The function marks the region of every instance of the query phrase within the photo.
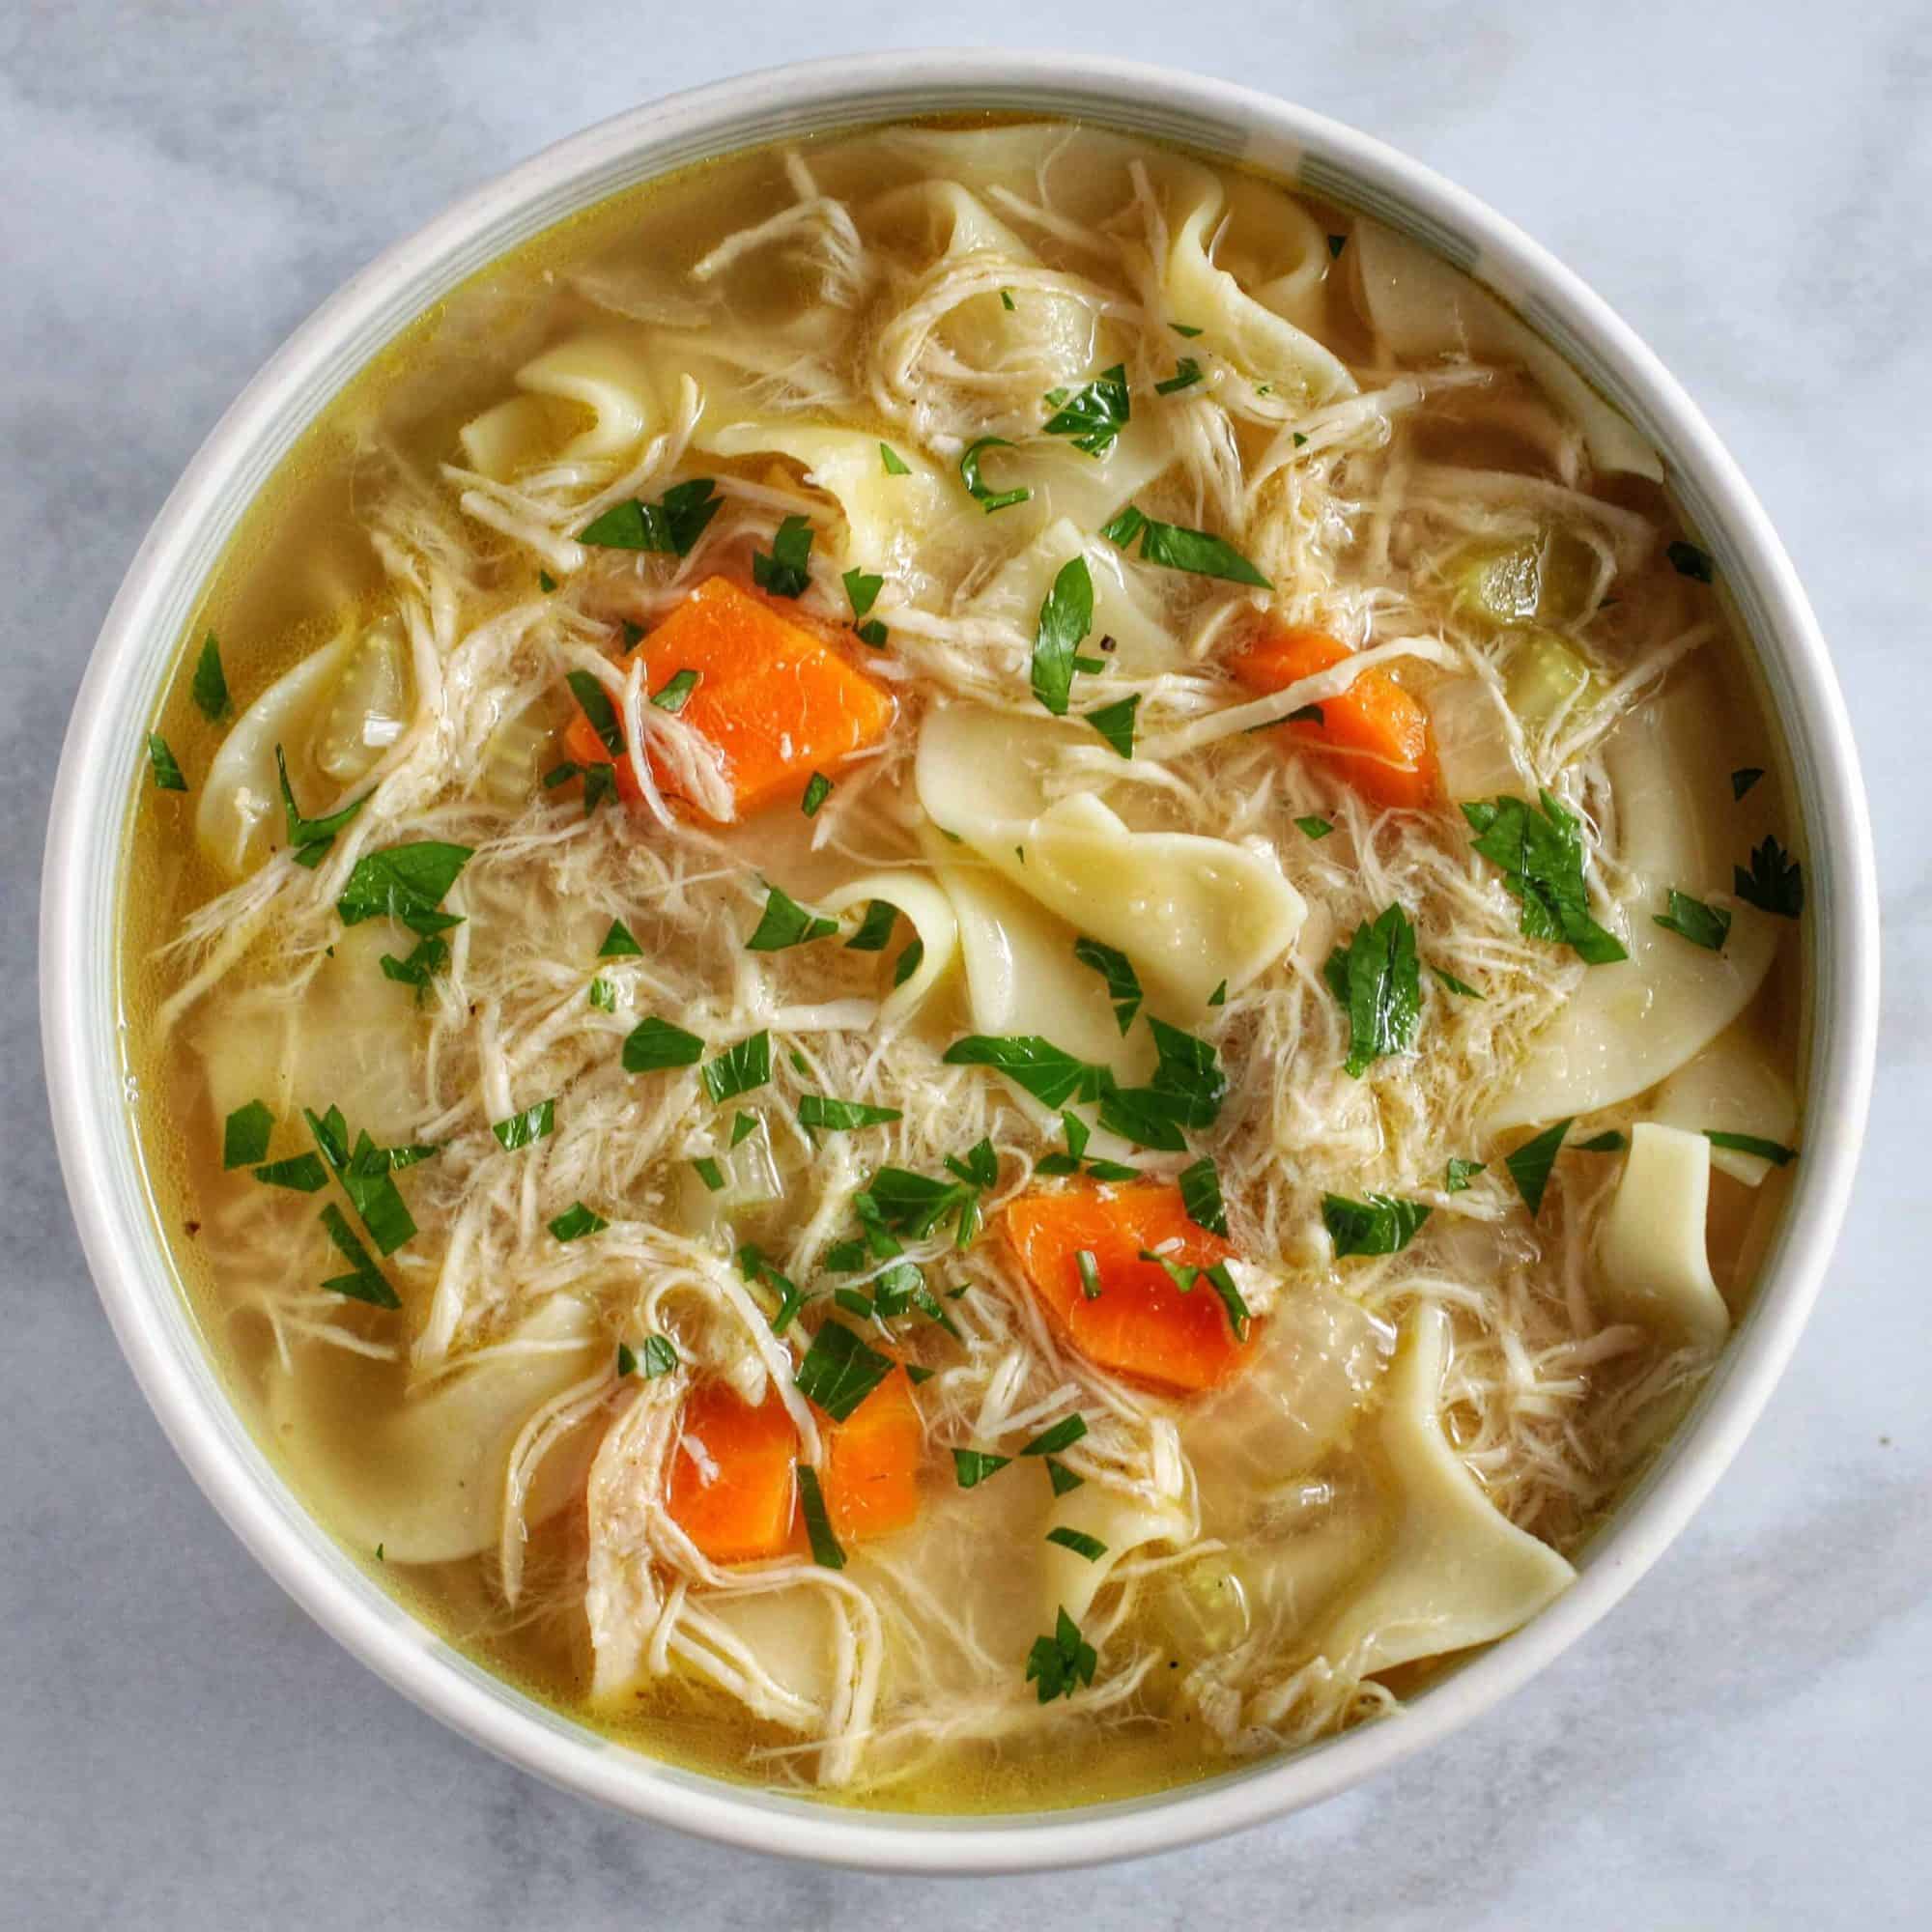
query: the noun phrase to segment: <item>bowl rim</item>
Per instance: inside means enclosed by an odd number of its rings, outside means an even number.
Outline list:
[[[41,901],[42,1024],[50,1103],[64,1177],[86,1256],[113,1330],[162,1427],[201,1489],[262,1565],[332,1636],[417,1705],[515,1765],[634,1815],[738,1847],[882,1871],[978,1873],[1061,1868],[1177,1848],[1277,1816],[1339,1792],[1470,1721],[1565,1651],[1655,1563],[1729,1463],[1784,1367],[1819,1291],[1851,1189],[1875,1068],[1879,920],[1870,826],[1849,720],[1824,642],[1789,560],[1737,466],[1675,380],[1601,298],[1494,210],[1380,141],[1294,104],[1236,84],[1113,58],[971,47],[842,56],[754,71],[640,104],[549,147],[469,194],[350,278],[270,358],[210,433],[148,532],[102,625],[74,705],[51,804]],[[1667,1449],[1580,1558],[1577,1583],[1528,1626],[1452,1669],[1395,1719],[1165,1792],[1037,1816],[867,1812],[688,1773],[610,1742],[522,1695],[433,1636],[348,1560],[279,1482],[207,1370],[184,1353],[185,1321],[166,1245],[132,1205],[141,1186],[122,1088],[116,977],[99,960],[121,882],[122,793],[104,797],[98,774],[121,771],[181,633],[162,613],[204,582],[238,515],[315,410],[368,355],[367,341],[426,308],[425,287],[446,288],[554,220],[665,169],[680,141],[724,153],[773,138],[771,129],[855,127],[952,106],[1079,116],[1269,166],[1375,213],[1454,253],[1570,355],[1650,435],[1743,611],[1798,778],[1811,889],[1806,933],[1813,996],[1805,1153],[1750,1311]]]

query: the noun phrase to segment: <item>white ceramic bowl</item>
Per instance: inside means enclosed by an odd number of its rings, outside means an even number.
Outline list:
[[[107,1313],[147,1397],[194,1477],[259,1560],[339,1640],[409,1696],[469,1737],[545,1777],[639,1815],[734,1844],[875,1868],[978,1872],[1073,1864],[1170,1848],[1274,1816],[1340,1790],[1446,1734],[1524,1682],[1605,1614],[1675,1536],[1737,1450],[1789,1355],[1818,1290],[1845,1207],[1867,1109],[1877,1016],[1877,902],[1866,808],[1842,698],[1805,597],[1757,501],[1711,429],[1662,367],[1603,301],[1482,203],[1387,147],[1305,110],[1234,86],[1111,60],[971,51],[845,58],[751,75],[635,109],[529,159],[380,258],[318,311],[255,379],[190,464],[142,547],[109,613],[76,702],[53,800],[43,907],[43,1019],[52,1110],[72,1209]],[[1811,894],[1804,928],[1811,997],[1805,1144],[1786,1222],[1767,1259],[1753,1303],[1689,1419],[1640,1486],[1579,1559],[1577,1584],[1524,1630],[1447,1673],[1390,1720],[1171,1793],[1038,1817],[935,1819],[870,1814],[730,1785],[660,1764],[578,1727],[478,1668],[387,1599],[312,1520],[247,1435],[202,1352],[150,1203],[125,1090],[113,950],[130,789],[101,786],[100,774],[131,771],[196,594],[245,507],[317,412],[399,329],[480,267],[568,215],[658,174],[758,143],[906,116],[982,108],[1075,118],[1251,163],[1423,240],[1502,296],[1627,413],[1664,455],[1671,485],[1737,599],[1791,751]]]

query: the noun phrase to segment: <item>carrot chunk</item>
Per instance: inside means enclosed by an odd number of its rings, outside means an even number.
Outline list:
[[[802,793],[813,770],[825,770],[882,740],[892,724],[894,698],[805,625],[727,578],[714,576],[639,643],[647,690],[657,694],[682,670],[698,676],[678,716],[714,746],[740,816]],[[582,765],[611,762],[611,753],[581,711],[564,734],[568,755]],[[635,800],[639,790],[625,759],[617,759],[616,774],[619,794]],[[656,775],[668,792],[675,786],[661,764]]]
[[[919,1505],[918,1476],[924,1446],[923,1430],[905,1368],[897,1366],[842,1423],[822,1422],[825,1438],[824,1495],[834,1533],[843,1542],[861,1541],[904,1527],[916,1518]]]
[[[666,1500],[669,1515],[709,1559],[727,1564],[781,1554],[794,1543],[795,1491],[794,1466],[799,1451],[798,1432],[778,1393],[768,1390],[763,1404],[752,1406],[724,1382],[701,1382],[685,1401]]]
[[[1022,1197],[1005,1209],[1004,1226],[1024,1272],[1048,1318],[1073,1347],[1100,1366],[1169,1390],[1194,1392],[1215,1386],[1238,1370],[1253,1350],[1254,1323],[1247,1342],[1238,1341],[1220,1298],[1206,1281],[1184,1293],[1159,1262],[1140,1259],[1144,1252],[1158,1253],[1179,1266],[1206,1268],[1236,1254],[1231,1244],[1189,1220],[1179,1187],[1149,1184],[1117,1189],[1086,1188]],[[1090,1295],[1079,1259],[1082,1252],[1091,1255],[1098,1295]]]
[[[775,1391],[754,1408],[722,1381],[698,1384],[685,1402],[666,1496],[668,1512],[705,1555],[720,1564],[747,1562],[802,1549],[806,1542],[793,1471],[802,1446],[790,1415]],[[905,1369],[898,1366],[840,1423],[819,1415],[824,1453],[822,1488],[834,1534],[842,1542],[860,1542],[905,1526],[917,1517],[923,1431]]]
[[[1427,713],[1421,702],[1387,675],[1373,669],[1364,672],[1340,696],[1320,700],[1321,719],[1298,720],[1284,726],[1308,743],[1342,753],[1336,763],[1358,791],[1373,802],[1391,808],[1427,809],[1438,793],[1437,766],[1429,732]],[[1273,626],[1231,662],[1230,668],[1240,682],[1258,693],[1275,692],[1350,657],[1348,647],[1321,630]]]

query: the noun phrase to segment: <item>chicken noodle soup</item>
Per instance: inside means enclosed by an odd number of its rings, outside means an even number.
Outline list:
[[[1037,1807],[1167,1783],[1384,1715],[1435,1661],[1503,1637],[1558,1597],[1592,1528],[1680,1416],[1742,1312],[1799,1143],[1796,814],[1710,559],[1675,520],[1655,453],[1505,308],[1407,241],[1264,181],[1090,128],[896,126],[725,161],[610,204],[482,274],[338,400],[264,499],[213,583],[152,741],[135,827],[126,958],[147,1147],[204,1326],[244,1406],[320,1518],[424,1617],[572,1713],[681,1761],[886,1806]]]

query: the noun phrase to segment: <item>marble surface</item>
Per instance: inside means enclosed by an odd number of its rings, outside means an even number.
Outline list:
[[[1932,298],[1932,16],[1920,0],[1864,0],[1855,9],[1710,0],[1694,8],[1543,1],[1149,8],[1053,0],[932,21],[878,0],[701,9],[255,0],[244,6],[14,2],[0,15],[0,1273],[6,1480],[0,1484],[0,1922],[36,1927],[630,1926],[1133,1924],[1281,1922],[1363,1927],[1888,1927],[1925,1923],[1932,1759],[1932,1442],[1925,1350],[1932,1232],[1920,1109],[1932,1063],[1932,865],[1920,719],[1929,569],[1924,315]],[[1594,282],[1679,372],[1757,483],[1835,642],[1876,804],[1889,951],[1884,1067],[1850,1233],[1795,1365],[1736,1467],[1681,1543],[1599,1632],[1501,1711],[1376,1785],[1240,1839],[1100,1874],[923,1885],[823,1872],[705,1848],[555,1794],[440,1730],[339,1651],[250,1562],[174,1462],[118,1356],[81,1264],[48,1142],[34,1004],[35,906],[45,797],[72,691],[116,582],[183,463],[257,364],[343,276],[460,191],[579,125],[667,90],[793,56],[1003,33],[1036,45],[1097,45],[1267,85],[1399,143],[1502,207]]]

